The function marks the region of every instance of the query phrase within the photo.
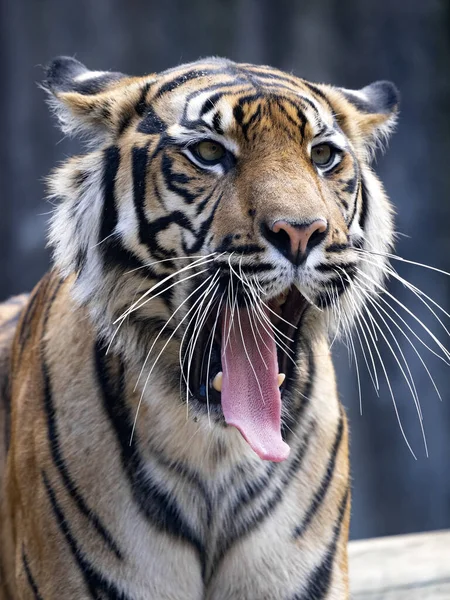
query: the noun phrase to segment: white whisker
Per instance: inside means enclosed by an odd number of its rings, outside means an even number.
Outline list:
[[[201,274],[207,271],[209,269],[203,269],[203,270],[176,281],[158,292],[146,300],[144,304],[167,292],[170,289],[175,286]],[[120,322],[111,338],[111,339],[108,345],[107,354],[119,330],[122,325],[130,315],[131,311],[126,310],[124,314],[113,322],[115,325],[120,318]],[[137,307],[140,308],[141,306]]]
[[[411,316],[419,323],[422,328],[426,331],[448,359],[450,359],[450,354],[444,346],[423,322],[409,309],[405,305],[389,292],[384,289],[381,285],[374,281],[367,275],[363,271],[359,270],[359,274],[372,283],[377,287],[383,291],[389,297],[400,306]]]
[[[191,336],[187,350],[188,354],[187,373],[187,380],[190,381],[190,374],[195,347],[196,345],[205,321],[207,318],[210,307],[214,300],[215,294],[220,285],[216,282],[219,276],[219,269],[215,274],[210,284],[207,289],[202,301],[200,310],[197,316],[200,316],[200,312],[203,308],[204,301],[205,301],[212,291],[211,297],[200,319],[197,317],[194,329],[194,332]],[[214,284],[216,287],[213,289]]]
[[[402,366],[402,365],[395,352],[388,340],[384,332],[366,306],[366,310],[369,317],[373,322],[375,327],[378,329],[398,365],[405,380],[409,388],[417,409],[420,422],[423,418],[417,391],[412,374],[405,356],[396,338],[391,329],[381,314],[377,311],[379,315],[395,343],[405,364],[409,377],[408,378]],[[427,446],[422,424],[421,425],[424,439],[425,447]],[[358,288],[357,284],[353,283],[354,289]],[[373,305],[375,310],[377,310],[375,306]]]
[[[244,351],[251,368],[258,386],[261,397],[263,401],[263,404],[265,404],[264,398],[258,377],[255,370],[252,362],[249,357],[245,342],[245,339],[243,334],[241,321],[240,316],[240,311],[238,310],[237,312],[238,322],[241,338],[244,347]]]
[[[162,263],[171,262],[177,260],[206,259],[215,255],[218,254],[214,252],[207,255],[201,255],[185,256],[168,258],[159,260],[144,264],[140,266],[125,272],[125,274],[129,274],[145,268],[148,268]]]
[[[143,300],[156,289],[160,287],[167,281],[188,270],[190,270],[199,266],[202,266],[215,260],[216,256],[212,258],[207,260],[203,259],[200,259],[187,266],[183,267],[175,272],[168,275],[161,280],[156,283],[151,289],[147,291],[141,296],[139,300],[132,304],[121,316],[116,319],[113,323],[114,324],[128,314],[135,311],[139,309],[147,303],[151,299]]]
[[[441,325],[448,335],[450,335],[450,333],[440,318],[433,309],[427,302],[424,298],[425,298],[434,305],[448,317],[450,318],[450,314],[441,307],[434,299],[429,296],[419,288],[406,280],[397,273],[395,269],[386,267],[384,272],[390,275],[399,281],[403,286],[414,294],[430,311],[438,321]],[[363,258],[362,261],[370,264],[376,266],[375,263],[367,259]]]
[[[409,260],[399,256],[389,253],[381,253],[365,249],[352,248],[356,251],[360,253],[365,253],[395,260],[409,264],[422,267],[442,274],[450,277],[450,273],[436,267],[435,267],[414,261]]]
[[[190,313],[195,307],[196,303],[200,301],[206,292],[204,292],[197,301],[195,301],[191,308],[187,312],[185,316],[181,319],[157,356],[151,368],[144,384],[143,388],[138,404],[134,420],[130,440],[130,444],[131,444],[136,426],[139,410],[142,402],[146,387],[153,371],[159,359],[179,328]]]
[[[442,401],[442,398],[438,388],[424,360],[421,355],[412,341],[399,324],[395,320],[379,302],[374,298],[369,297],[369,301],[373,304],[375,311],[377,308],[382,311],[387,318],[396,326],[409,343],[415,352],[421,362],[427,373],[440,400]]]
[[[223,299],[225,292],[223,292],[218,306],[215,321],[212,330],[212,336],[210,346],[208,363],[207,367],[206,382],[206,391],[207,405],[207,409],[209,424],[211,426],[209,406],[209,393],[210,371],[210,367],[212,351],[216,329],[220,314],[220,311],[222,304]]]
[[[377,371],[372,351],[364,326],[365,324],[373,345],[375,342],[368,324],[362,312],[355,310],[355,316],[356,320],[355,324],[355,328],[363,355],[366,366],[377,396],[379,396],[379,384]],[[370,358],[372,366],[372,370],[370,369],[365,351],[358,329],[358,323],[361,330]],[[347,273],[340,267],[336,267],[340,270],[348,277]],[[341,280],[343,279],[339,273],[338,274]]]
[[[173,312],[171,316],[167,319],[165,325],[161,329],[152,344],[147,354],[141,369],[135,385],[133,391],[135,391],[137,387],[143,372],[145,368],[152,351],[158,340],[172,319],[177,313],[195,293],[210,280],[212,276],[209,276],[192,292],[185,298]]]
[[[245,297],[244,296],[244,300],[246,307],[247,311],[252,332],[253,337],[255,342],[255,345],[257,349],[262,361],[265,366],[266,370],[268,369],[268,366],[264,358],[257,340],[256,333],[253,325],[252,314],[248,303]],[[258,329],[255,330],[257,330],[260,337],[261,337],[261,335]],[[265,345],[267,349],[267,344],[265,344]]]

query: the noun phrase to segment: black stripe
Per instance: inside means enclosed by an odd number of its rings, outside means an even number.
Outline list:
[[[186,254],[197,252],[200,248],[214,216],[215,211],[220,201],[221,195],[217,200],[208,218],[202,225],[197,233],[186,214],[178,210],[150,222],[147,219],[145,212],[146,190],[146,173],[149,160],[148,153],[148,147],[140,148],[133,148],[132,168],[133,174],[134,205],[139,225],[139,241],[147,246],[151,254],[156,258],[172,258],[176,252],[167,250],[159,243],[158,235],[172,224],[176,224],[194,235],[195,241],[190,248],[183,244],[183,248]],[[172,162],[168,156],[163,156],[163,171],[167,187],[179,195],[183,196],[184,200],[189,203],[196,199],[196,194],[192,194],[180,186],[191,181],[188,177],[182,174],[171,173]]]
[[[314,354],[309,346],[305,349],[308,357],[308,370],[307,377],[304,383],[300,395],[291,389],[296,382],[294,376],[288,376],[285,385],[285,391],[283,401],[283,405],[285,410],[285,414],[282,421],[281,430],[283,440],[288,442],[292,436],[294,430],[302,418],[306,409],[310,403],[311,396],[313,392],[316,370],[315,359]],[[294,348],[294,356],[297,356],[297,348],[299,344],[297,335]],[[298,401],[294,407],[294,399]]]
[[[294,103],[291,99],[284,96],[277,96],[276,99],[277,105],[279,109],[284,115],[287,120],[296,128],[299,128],[300,137],[303,142],[305,131],[307,121],[306,117],[297,104]],[[289,104],[295,111],[297,115],[299,122],[296,122],[288,112],[283,104],[284,103]],[[313,105],[315,112],[317,112],[314,106]]]
[[[336,195],[338,199],[342,205],[345,211],[348,211],[349,207],[348,201],[341,195],[343,194],[336,193]],[[334,169],[330,170],[333,171],[333,170]]]
[[[28,583],[32,590],[35,600],[44,600],[41,594],[33,576],[31,572],[26,554],[22,547],[22,561]]]
[[[56,423],[54,406],[53,405],[50,379],[47,367],[43,361],[42,369],[44,381],[44,404],[47,420],[47,429],[52,458],[55,466],[60,474],[65,488],[75,503],[78,509],[88,520],[97,531],[111,551],[115,554],[117,558],[122,559],[121,553],[111,535],[103,524],[101,520],[91,508],[89,508],[71,477],[68,470],[67,465],[61,451]]]
[[[342,191],[351,195],[353,195],[356,189],[356,188],[358,181],[357,174],[355,173],[354,177],[353,177],[346,181],[343,181],[344,187],[343,185]]]
[[[197,192],[193,193],[187,186],[192,183],[192,179],[183,173],[177,173],[173,171],[173,160],[166,154],[164,154],[162,161],[161,169],[167,188],[182,198],[185,203],[191,204],[199,197]]]
[[[110,146],[103,151],[103,174],[102,178],[103,200],[103,204],[98,243],[101,243],[115,232],[118,221],[118,215],[115,200],[115,182],[120,163],[120,151],[118,147],[114,146]]]
[[[149,135],[158,135],[162,134],[166,130],[166,126],[162,119],[159,117],[150,105],[147,109],[145,117],[141,120],[138,126],[137,131],[144,134]]]
[[[135,111],[138,116],[142,117],[148,108],[147,99],[147,95],[150,88],[153,82],[151,81],[145,83],[141,91],[140,97],[138,101],[135,106]]]
[[[236,493],[236,500],[230,508],[227,515],[224,519],[224,522],[235,522],[239,515],[239,511],[249,505],[249,503],[260,495],[267,488],[271,481],[276,470],[281,468],[278,463],[270,463],[266,469],[265,474],[258,479],[253,478],[246,481],[244,488]],[[226,487],[230,488],[232,484],[231,480],[226,482]],[[239,472],[245,472],[242,467]]]
[[[347,487],[339,508],[336,522],[333,531],[333,538],[321,563],[317,566],[309,577],[305,590],[294,595],[291,600],[323,600],[326,596],[329,590],[338,540],[341,532],[342,524],[347,506],[351,488]]]
[[[170,225],[175,224],[194,233],[193,227],[187,215],[181,211],[176,210],[147,224],[145,243],[151,248],[154,253],[156,252],[163,251],[167,254],[168,252],[160,248],[155,239],[155,236],[162,231],[168,228]]]
[[[246,275],[252,275],[260,273],[266,273],[274,270],[273,264],[269,263],[264,263],[263,262],[256,264],[245,264],[241,266],[243,270]]]
[[[85,268],[87,264],[88,256],[87,248],[85,247],[77,251],[74,263],[74,271],[77,275],[77,279],[81,277]]]
[[[255,68],[255,66],[249,64],[247,65],[239,65],[245,70],[244,72],[252,74],[255,77],[259,79],[268,79],[270,82],[275,81],[284,82],[289,84],[298,89],[304,81],[292,75],[275,70],[271,67],[267,67],[263,65]]]
[[[246,264],[242,265],[242,269],[245,274],[249,276],[254,275],[261,273],[266,273],[270,272],[274,270],[273,264],[269,263],[259,263],[257,264]],[[220,266],[223,272],[227,274],[227,279],[230,275],[230,271],[228,262],[224,260],[220,260],[215,261],[215,266]],[[270,281],[266,281],[266,284],[277,280],[277,277],[273,277]],[[227,286],[228,279],[224,282]]]
[[[317,86],[303,79],[302,78],[302,83],[314,94],[320,98],[326,103],[332,114],[335,119],[336,116],[334,110],[334,109],[325,93],[320,90]]]
[[[192,485],[196,488],[195,493],[200,494],[204,500],[206,516],[206,529],[208,530],[211,525],[214,507],[212,498],[205,482],[196,471],[192,469],[184,463],[179,461],[173,462],[162,454],[160,449],[154,449],[151,450],[155,461],[164,468],[169,470],[184,480],[184,484]]]
[[[207,77],[212,75],[219,74],[223,73],[223,69],[203,69],[199,70],[195,69],[178,75],[173,79],[170,80],[163,84],[156,93],[154,100],[159,99],[163,95],[170,92],[188,82],[194,79]]]
[[[160,277],[151,267],[145,264],[134,254],[123,246],[117,238],[111,241],[109,240],[103,244],[103,256],[106,263],[111,266],[118,266],[128,271],[139,269],[140,274],[148,278],[159,279]]]
[[[129,126],[131,122],[133,117],[133,113],[129,109],[128,112],[124,112],[121,116],[118,124],[117,131],[117,135],[120,137],[128,127]]]
[[[213,195],[216,191],[218,186],[218,183],[216,183],[210,193],[197,205],[196,212],[196,216],[199,216],[211,199]]]
[[[357,192],[355,198],[351,215],[348,221],[348,229],[350,229],[358,209],[358,199],[360,192],[361,186],[361,182],[359,179],[358,183]]]
[[[133,189],[133,198],[134,206],[138,221],[139,231],[139,240],[142,245],[147,245],[147,242],[151,242],[151,238],[148,231],[148,222],[145,213],[145,207],[147,172],[147,167],[149,159],[149,145],[147,144],[142,148],[138,147],[134,147],[132,151],[132,167]]]
[[[122,559],[121,552],[99,517],[86,503],[70,475],[67,465],[61,450],[56,418],[56,413],[53,401],[50,375],[45,358],[45,345],[44,341],[47,331],[47,324],[52,307],[62,283],[60,280],[56,286],[48,303],[44,317],[41,344],[41,357],[44,399],[44,410],[46,415],[47,427],[47,432],[51,455],[55,466],[60,475],[66,490],[75,503],[78,509],[87,519],[103,539],[107,547],[115,554],[118,559]]]
[[[254,94],[247,95],[240,98],[239,99],[233,110],[233,115],[237,123],[241,128],[245,139],[248,139],[248,130],[252,123],[261,118],[261,105],[259,104],[256,108],[252,115],[248,119],[244,124],[244,114],[243,107],[245,104],[249,105],[252,103],[262,99],[263,97],[261,93],[252,93]]]
[[[334,243],[325,248],[326,253],[327,252],[338,252],[343,251],[351,247],[349,243],[338,244],[340,243]]]
[[[340,296],[344,293],[351,284],[351,280],[355,276],[357,269],[356,263],[347,263],[345,270],[346,277],[344,278],[339,274],[334,278],[331,279],[326,282],[326,286],[330,291],[330,289],[336,294]],[[333,298],[325,289],[323,292],[319,293],[316,299],[316,302],[321,309],[325,308],[331,305]]]
[[[298,94],[301,89],[301,84],[303,84],[325,101],[333,113],[333,110],[326,96],[315,86],[304,80],[295,78],[273,72],[265,73],[249,69],[248,72],[253,74],[266,85],[272,88],[284,90],[298,95],[298,99],[300,102],[304,102],[310,106],[317,115],[318,113],[317,108],[309,98]]]
[[[48,272],[41,280],[38,285],[29,298],[28,302],[25,306],[22,314],[23,316],[18,332],[19,361],[22,356],[26,343],[31,335],[31,325],[37,309],[36,305],[40,297],[45,294],[45,293],[50,281],[50,272]]]
[[[219,111],[218,111],[214,114],[212,124],[214,129],[219,135],[223,135],[224,131],[221,125],[221,115]]]
[[[302,81],[294,77],[290,77],[289,75],[280,73],[272,70],[267,70],[263,71],[258,68],[245,68],[245,73],[250,73],[255,77],[259,79],[267,79],[270,81],[274,81],[274,80],[288,83],[298,87],[301,82]]]
[[[197,552],[203,573],[204,573],[206,556],[203,543],[197,534],[186,520],[179,505],[169,492],[164,490],[144,468],[144,464],[138,449],[136,432],[132,437],[132,416],[125,399],[124,369],[122,365],[119,381],[114,381],[109,368],[104,346],[101,342],[97,341],[94,348],[97,379],[105,410],[110,420],[118,441],[123,468],[127,476],[134,499],[139,508],[149,522],[158,530],[166,533],[192,546]]]
[[[238,65],[230,65],[229,70],[231,72],[234,74],[241,75],[250,83],[255,91],[261,96],[262,90],[262,85],[260,79],[256,77],[252,74],[251,70],[247,69],[243,69]]]
[[[136,332],[138,336],[138,346],[147,347],[153,340],[156,332],[160,332],[161,334],[161,340],[169,338],[171,334],[175,332],[175,327],[166,321],[168,320],[161,317],[151,317],[143,316],[132,312],[127,318],[128,322],[136,328]],[[116,314],[118,319],[122,313],[122,310]],[[165,327],[164,331],[161,333],[163,327]]]
[[[221,193],[215,202],[208,217],[202,224],[199,229],[197,233],[194,234],[195,240],[193,244],[189,247],[183,242],[183,251],[187,254],[195,253],[199,252],[201,248],[204,243],[206,235],[209,230],[217,209],[223,197],[223,193]]]
[[[246,80],[241,80],[237,79],[231,82],[214,84],[202,89],[189,93],[184,106],[183,115],[179,123],[185,127],[189,127],[193,124],[199,124],[209,127],[209,125],[201,119],[193,122],[187,119],[187,112],[191,101],[200,95],[205,93],[205,91],[212,92],[215,90],[221,90],[217,95],[221,97],[229,96],[233,96],[239,93],[247,93],[251,92],[251,88]],[[237,89],[231,89],[233,88],[239,88]],[[205,103],[209,101],[205,101]]]
[[[238,509],[233,509],[236,516],[235,521],[229,521],[228,527],[225,536],[217,541],[217,549],[210,568],[211,578],[217,572],[223,559],[228,551],[240,540],[251,533],[264,521],[271,516],[276,508],[283,499],[286,489],[292,481],[300,469],[309,446],[309,441],[311,436],[315,430],[315,424],[313,421],[305,434],[295,454],[290,460],[286,471],[266,502],[255,510],[251,510],[249,515],[239,519],[236,514]],[[246,508],[246,504],[240,504],[241,508]]]
[[[326,283],[329,289],[339,296],[340,296],[346,291],[350,284],[350,281],[347,279],[337,278]],[[327,291],[323,291],[318,294],[315,301],[317,306],[323,310],[333,304],[334,299],[332,295]]]
[[[131,600],[131,598],[121,591],[112,583],[107,581],[92,565],[84,556],[80,549],[68,523],[68,520],[57,500],[55,492],[44,470],[42,476],[43,481],[53,513],[59,527],[80,570],[86,586],[92,599],[97,600],[103,597],[102,594],[109,600]]]
[[[339,262],[341,263],[320,263],[313,268],[319,272],[326,273],[335,271],[337,268],[344,269],[344,271],[347,267],[354,266],[356,265],[353,263],[345,263]]]
[[[140,269],[142,274],[157,279],[158,277],[152,269],[148,267],[136,256],[122,245],[121,241],[115,233],[118,222],[118,213],[115,200],[115,184],[120,162],[120,151],[116,146],[112,146],[104,150],[104,168],[102,181],[103,193],[103,205],[99,235],[99,245],[105,266],[119,266],[126,270]]]
[[[319,112],[317,108],[310,98],[302,94],[299,94],[297,90],[289,88],[282,84],[271,83],[270,86],[271,89],[276,89],[280,90],[284,93],[277,96],[285,100],[289,98],[284,94],[287,92],[296,93],[296,101],[301,104],[305,107],[305,105],[309,106],[315,114],[319,117]]]
[[[186,116],[186,111],[189,104],[192,100],[208,91],[209,92],[213,92],[216,90],[228,90],[224,92],[220,91],[220,97],[232,95],[236,93],[244,92],[248,93],[252,90],[251,84],[249,84],[247,80],[237,78],[228,82],[221,82],[207,86],[207,87],[196,90],[189,93],[186,99],[186,103],[184,112],[184,116]],[[229,88],[239,88],[237,91]]]
[[[218,101],[222,98],[223,94],[222,92],[216,92],[208,98],[206,99],[201,108],[199,114],[200,117],[202,117],[208,112],[214,109],[214,108]]]
[[[363,232],[364,231],[366,224],[369,208],[369,194],[366,181],[363,175],[361,178],[361,206],[359,218],[359,224]]]
[[[245,139],[248,139],[248,132],[250,128],[254,122],[260,121],[261,117],[261,104],[258,104],[258,105],[255,110],[248,118],[246,122],[241,125],[242,131],[244,135]]]
[[[320,508],[323,502],[332,480],[343,435],[344,425],[344,421],[341,408],[338,426],[334,442],[330,454],[324,476],[323,477],[318,488],[315,493],[311,503],[305,514],[302,522],[294,531],[293,536],[295,539],[303,535]]]

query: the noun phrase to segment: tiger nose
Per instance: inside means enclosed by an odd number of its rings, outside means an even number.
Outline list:
[[[319,218],[309,223],[299,223],[283,220],[279,220],[273,223],[270,227],[266,225],[264,233],[266,238],[275,248],[295,265],[299,265],[305,260],[312,248],[319,244],[326,237],[328,226],[326,219]]]

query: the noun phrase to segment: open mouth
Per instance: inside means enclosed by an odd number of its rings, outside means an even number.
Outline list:
[[[198,334],[196,346],[189,373],[185,372],[191,393],[198,400],[211,408],[221,408],[227,424],[236,427],[260,458],[277,462],[287,459],[289,448],[281,437],[281,412],[282,394],[294,375],[295,347],[296,331],[308,303],[296,287],[292,287],[268,302],[257,307],[248,302],[243,305],[221,308],[219,315],[213,310]]]

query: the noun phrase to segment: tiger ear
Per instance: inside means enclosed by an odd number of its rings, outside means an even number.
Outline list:
[[[393,131],[397,120],[400,97],[399,91],[394,84],[388,81],[377,81],[359,90],[351,90],[343,88],[336,88],[332,90],[336,106],[336,116],[345,132],[362,142],[364,148],[370,156],[378,148],[384,146]],[[336,91],[345,102],[345,107],[340,98],[336,98]]]
[[[132,78],[118,72],[100,71],[91,71],[76,59],[62,56],[55,59],[48,65],[45,72],[46,76],[42,86],[50,95],[50,104],[56,115],[63,132],[69,134],[84,133],[96,138],[114,133],[131,112],[143,94],[143,88],[148,92],[149,78]]]

